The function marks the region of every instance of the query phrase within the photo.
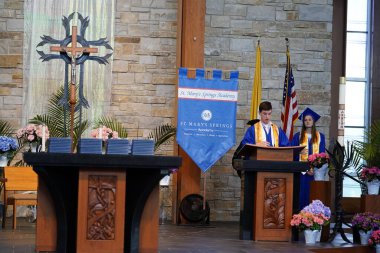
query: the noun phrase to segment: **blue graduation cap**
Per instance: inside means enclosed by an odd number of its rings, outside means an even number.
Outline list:
[[[298,119],[302,121],[305,116],[309,115],[313,118],[314,122],[317,122],[319,120],[321,116],[315,112],[311,109],[307,107],[299,117]]]
[[[253,119],[249,121],[248,120],[247,125],[248,125],[252,126],[261,120],[257,119]]]

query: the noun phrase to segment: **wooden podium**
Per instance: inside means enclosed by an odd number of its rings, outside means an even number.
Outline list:
[[[39,219],[44,218],[46,231],[56,231],[55,238],[49,237],[44,240],[57,239],[51,244],[46,244],[45,247],[56,246],[56,253],[71,253],[78,252],[82,253],[135,252],[158,252],[158,186],[161,179],[168,174],[170,169],[177,168],[181,165],[181,157],[155,156],[96,155],[89,154],[24,153],[24,161],[31,165],[43,183],[44,189],[48,197],[40,200],[40,206],[52,205],[51,209],[37,214]],[[46,217],[39,216],[53,213],[53,223]],[[36,243],[44,236],[44,232],[36,234]]]
[[[302,150],[304,146],[273,148],[275,147],[263,147],[247,144],[242,149],[238,154],[245,159],[234,159],[234,168],[242,171],[241,182],[241,202],[240,225],[240,239],[244,240],[267,241],[291,241],[292,237],[292,229],[290,225],[290,221],[292,216],[298,207],[299,182],[300,172],[305,171],[309,168],[307,162],[293,162],[294,153]]]

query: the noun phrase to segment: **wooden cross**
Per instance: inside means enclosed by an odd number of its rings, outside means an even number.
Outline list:
[[[98,48],[82,47],[77,47],[77,26],[72,26],[72,32],[71,47],[57,46],[50,46],[50,52],[71,53],[71,81],[70,94],[70,98],[69,102],[71,106],[70,125],[70,134],[72,142],[72,151],[74,151],[74,144],[73,140],[74,134],[74,116],[76,100],[76,59],[80,54],[85,53],[98,53]]]
[[[77,47],[77,26],[72,26],[72,38],[71,47],[53,46],[50,47],[50,51],[53,52],[70,52],[75,58],[77,55],[77,53],[97,53],[99,49],[95,48],[85,47]]]

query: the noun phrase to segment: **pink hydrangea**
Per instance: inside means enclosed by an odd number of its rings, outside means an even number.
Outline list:
[[[372,232],[370,237],[368,241],[368,244],[373,246],[378,245],[380,244],[380,230],[376,230]]]

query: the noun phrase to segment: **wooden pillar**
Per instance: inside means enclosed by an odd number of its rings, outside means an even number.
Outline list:
[[[339,78],[346,75],[345,71],[346,65],[346,42],[347,4],[347,0],[333,0],[333,13],[332,36],[332,49],[331,72],[331,112],[330,114],[331,118],[329,136],[330,141],[337,139],[338,131],[338,122],[337,118],[338,114],[339,99]],[[335,191],[333,190],[331,192],[331,197],[332,203],[335,203]],[[331,188],[332,189],[335,189],[335,183],[336,182],[332,181]],[[335,207],[331,205],[331,211],[334,212],[335,211]],[[329,149],[329,144],[326,142],[326,148]]]
[[[373,17],[372,18],[373,22],[372,27],[373,31],[372,52],[372,77],[371,102],[371,119],[372,121],[376,120],[380,120],[380,102],[379,104],[380,96],[380,39],[380,1],[373,0],[373,9],[372,13]]]
[[[346,66],[345,62],[346,46],[346,17],[347,5],[346,1],[338,0],[333,0],[333,16],[332,39],[332,52],[331,75],[331,112],[330,133],[330,138],[337,138],[338,121],[337,119],[339,102],[337,98],[339,97],[339,78],[345,75],[345,70]]]
[[[205,0],[180,0],[178,6],[178,20],[177,43],[177,67],[198,68],[204,68],[204,44],[205,22],[205,18],[206,4]],[[184,219],[180,219],[179,208],[180,203],[185,196],[195,193],[199,194],[200,190],[200,175],[201,171],[198,167],[186,153],[186,152],[179,147],[178,148],[178,155],[182,157],[182,165],[179,171],[173,178],[174,187],[173,202],[173,222],[178,223],[184,223]],[[189,70],[189,76],[195,76],[195,70]]]

